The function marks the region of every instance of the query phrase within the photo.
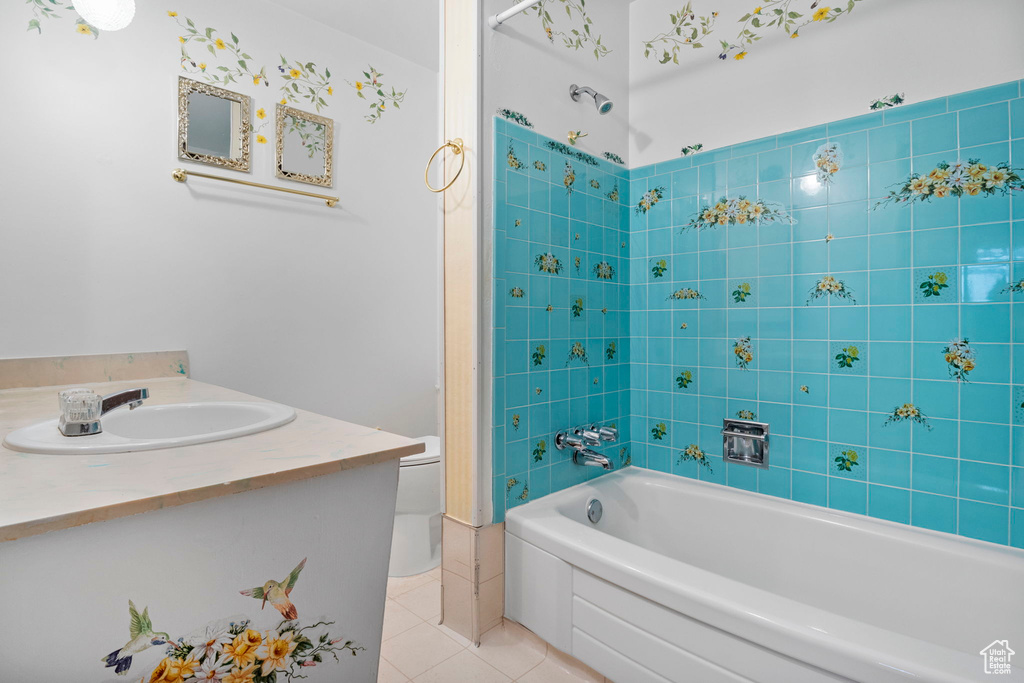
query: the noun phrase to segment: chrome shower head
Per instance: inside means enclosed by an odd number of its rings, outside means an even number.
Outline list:
[[[595,91],[594,89],[587,86],[579,86],[573,83],[570,87],[570,96],[574,101],[578,101],[583,93],[593,97],[599,114],[604,115],[610,112],[614,105],[613,101],[607,97]]]

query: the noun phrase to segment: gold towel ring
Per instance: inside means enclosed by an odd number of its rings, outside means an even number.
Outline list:
[[[442,192],[451,187],[462,171],[465,163],[464,144],[462,138],[456,138],[453,140],[449,140],[435,151],[429,160],[424,172],[424,181],[426,186],[431,192],[438,193]],[[436,156],[448,147],[452,147],[456,156],[460,156],[460,165],[453,178],[445,185],[438,189],[431,187],[429,180],[429,169]]]

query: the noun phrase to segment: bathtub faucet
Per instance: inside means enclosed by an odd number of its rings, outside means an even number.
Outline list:
[[[599,466],[606,470],[614,470],[614,464],[605,456],[588,448],[574,449],[573,460],[575,464],[586,466]]]

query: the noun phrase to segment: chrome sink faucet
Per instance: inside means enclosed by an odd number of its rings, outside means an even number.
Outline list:
[[[618,437],[618,430],[613,427],[601,427],[595,423],[587,426],[582,426],[558,432],[555,437],[555,447],[561,451],[568,447],[573,450],[573,462],[578,465],[589,466],[598,466],[606,470],[614,470],[614,465],[610,459],[590,448],[600,445],[602,441],[615,442]]]
[[[61,391],[59,395],[61,414],[58,425],[61,434],[71,437],[102,433],[101,418],[109,412],[125,405],[131,410],[142,405],[144,400],[149,398],[149,388],[136,388],[113,393],[102,397],[89,389],[78,388]]]

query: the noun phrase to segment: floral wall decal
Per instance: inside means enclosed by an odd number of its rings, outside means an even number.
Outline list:
[[[607,360],[614,360],[617,352],[616,342],[610,341],[605,351],[605,355]]]
[[[919,284],[918,287],[923,298],[938,298],[942,296],[944,290],[949,288],[948,281],[949,277],[945,271],[937,271],[927,275]]]
[[[330,83],[331,73],[329,68],[325,68],[322,74],[318,72],[313,62],[299,63],[292,63],[281,54],[281,63],[278,67],[279,73],[285,82],[281,87],[282,102],[286,101],[290,103],[307,103],[315,107],[318,112],[327,105],[323,95],[333,95],[333,87]]]
[[[502,108],[498,108],[497,113],[498,115],[506,119],[528,128],[533,128],[533,124],[528,120],[526,116],[513,110]]]
[[[267,139],[262,132],[269,124],[265,108],[260,107],[255,113],[257,120],[261,122],[257,125],[249,124],[250,133],[256,135],[256,142],[260,144],[267,144]],[[301,121],[293,118],[292,128],[297,130],[296,121]],[[303,147],[307,145],[306,136],[302,136],[301,134]],[[318,142],[322,145],[323,141],[323,136],[321,135]],[[315,141],[312,146],[317,146]],[[309,154],[312,158],[313,151]],[[322,133],[322,126],[319,127]],[[308,123],[303,120],[302,123]],[[303,133],[305,127],[303,126]]]
[[[531,355],[532,362],[533,366],[541,366],[546,356],[546,350],[545,345],[542,344],[537,346]]]
[[[918,407],[911,403],[906,403],[893,409],[882,426],[887,426],[891,424],[895,424],[906,421],[910,421],[920,424],[931,432],[932,428],[925,415]]]
[[[1021,279],[1008,285],[1001,290],[1001,293],[1024,293],[1024,279]]]
[[[784,221],[795,223],[794,219],[789,216],[780,206],[774,205],[759,199],[752,201],[741,195],[733,198],[721,197],[715,204],[703,206],[684,228],[700,230],[730,225],[741,225],[750,223],[763,224]]]
[[[679,64],[678,55],[680,50],[686,48],[700,48],[705,47],[701,41],[712,32],[718,13],[714,12],[708,15],[697,17],[692,9],[692,2],[687,2],[680,10],[670,15],[670,28],[666,31],[644,41],[644,57],[649,59],[653,52],[660,64],[672,63]],[[656,55],[660,49],[661,55]]]
[[[843,159],[843,154],[839,143],[832,142],[823,144],[819,146],[812,158],[816,168],[817,180],[821,183],[827,185],[831,184],[834,175],[840,170]]]
[[[567,195],[571,195],[573,192],[576,178],[574,169],[569,162],[565,162],[563,173],[563,184],[566,190]]]
[[[661,259],[654,260],[651,269],[652,278],[657,279],[664,276],[668,269],[666,258],[659,258]]]
[[[733,350],[736,361],[736,365],[742,370],[749,370],[749,364],[754,360],[752,342],[750,336],[737,338],[733,345]]]
[[[543,161],[539,160],[535,160],[533,163],[534,168],[539,171],[547,171],[547,166]]]
[[[853,368],[854,365],[861,362],[860,351],[856,345],[850,345],[841,348],[834,356],[837,367],[841,369],[846,368]]]
[[[182,70],[210,83],[225,85],[238,82],[248,82],[269,87],[265,65],[256,72],[252,56],[243,50],[238,36],[229,31],[226,38],[214,27],[206,27],[200,30],[192,19],[180,16],[175,12],[168,12],[168,16],[174,19],[181,29],[178,39],[180,47],[180,61]],[[223,59],[228,63],[211,66],[190,54],[189,46],[197,46],[201,51],[204,47],[216,61]]]
[[[215,620],[176,639],[163,632],[154,632],[147,608],[140,615],[131,599],[129,605],[131,639],[126,645],[103,658],[104,666],[114,668],[117,674],[125,675],[131,666],[133,656],[151,647],[166,645],[165,656],[148,675],[143,676],[142,681],[170,683],[188,680],[228,683],[290,683],[308,677],[301,672],[324,663],[329,656],[340,663],[339,654],[357,655],[367,649],[344,637],[332,637],[329,628],[336,622],[322,619],[304,626],[299,622],[297,610],[289,597],[306,562],[305,558],[283,581],[270,580],[258,587],[242,591],[243,595],[271,603],[284,617],[275,628],[254,629],[249,618]]]
[[[543,144],[548,148],[559,153],[592,166],[599,166],[599,161],[591,155],[573,149],[563,143],[551,140],[548,140]]]
[[[621,165],[626,165],[622,157],[617,154],[609,152],[603,152],[602,155],[604,158],[614,163]]]
[[[506,158],[509,167],[518,170],[522,168],[522,163],[516,154],[514,146],[512,142],[510,142],[507,149]]]
[[[518,431],[520,426],[520,415],[517,413],[512,415],[512,424],[514,431]]]
[[[688,287],[684,287],[671,293],[667,298],[667,300],[702,300],[707,299],[699,291]]]
[[[680,155],[685,157],[690,155],[695,154],[703,149],[703,143],[695,143],[697,144],[688,145],[681,148]]]
[[[28,22],[27,31],[36,30],[38,35],[42,33],[42,24],[50,20],[63,18],[57,12],[62,9],[74,12],[74,7],[70,3],[66,5],[62,0],[26,0],[31,7],[33,17]],[[80,35],[91,36],[95,39],[99,37],[100,30],[80,17],[76,17],[75,32]]]
[[[814,300],[824,297],[834,297],[843,300],[848,300],[852,303],[856,303],[852,290],[847,285],[845,281],[837,279],[829,274],[821,278],[810,291],[807,299],[804,305],[808,305]]]
[[[579,255],[574,258],[574,267],[578,275],[582,273],[582,259]]]
[[[736,289],[731,294],[735,303],[741,303],[746,302],[747,298],[751,296],[751,286],[748,282],[744,282],[737,285]]]
[[[667,434],[667,427],[665,423],[659,422],[650,430],[652,439],[662,441]]]
[[[539,440],[533,450],[533,462],[541,462],[543,458],[546,453],[546,440]]]
[[[358,96],[363,99],[369,99],[365,93],[369,92],[372,98],[376,98],[370,105],[370,114],[363,116],[365,120],[372,124],[380,120],[389,103],[396,109],[400,109],[400,105],[404,100],[407,91],[397,91],[393,86],[388,93],[381,81],[383,75],[371,66],[368,66],[368,71],[362,72],[365,80],[348,83],[355,89]],[[328,93],[332,94],[330,87],[328,85]]]
[[[614,202],[618,202],[620,198],[618,181],[616,181],[613,187],[613,189],[606,194],[607,199]]]
[[[600,188],[600,182],[596,179],[590,179],[588,183],[591,188],[599,190]]]
[[[650,189],[642,196],[634,210],[637,216],[645,214],[661,201],[664,196],[666,187],[659,186]]]
[[[870,103],[869,108],[872,111],[890,108],[903,104],[905,101],[905,97],[904,93],[897,93],[893,95],[874,100]]]
[[[801,29],[808,25],[820,22],[831,23],[843,16],[850,13],[861,0],[848,0],[844,6],[819,6],[820,0],[815,0],[809,8],[814,11],[808,15],[790,8],[797,0],[765,0],[762,4],[749,13],[743,15],[739,20],[743,25],[735,41],[721,41],[721,52],[718,57],[724,61],[731,53],[737,61],[745,57],[750,46],[764,37],[764,33],[769,29],[784,31],[792,39],[798,38]]]
[[[971,347],[967,338],[955,338],[943,349],[944,358],[948,367],[949,376],[959,382],[967,382],[969,373],[976,368],[975,350]]]
[[[691,370],[682,370],[675,380],[677,387],[681,389],[687,389],[693,382],[693,374]]]
[[[581,316],[584,310],[584,299],[581,297],[577,297],[572,300],[570,308],[572,317],[577,318]]]
[[[750,410],[742,409],[736,412],[737,419],[748,420],[755,420],[757,416],[755,412]]]
[[[594,265],[593,271],[597,279],[610,281],[614,279],[615,271],[614,267],[608,261],[601,261]]]
[[[570,349],[569,355],[565,365],[568,366],[575,360],[579,360],[584,364],[589,366],[589,359],[585,348],[582,342],[576,341]]]
[[[553,253],[547,252],[536,256],[534,262],[539,271],[543,273],[553,274],[557,274],[561,273],[563,266],[561,260],[557,258]]]
[[[706,453],[695,444],[689,444],[684,451],[680,453],[677,464],[687,461],[693,461],[697,462],[699,466],[706,468],[709,472],[714,473]]]
[[[509,290],[510,297],[514,298],[524,298],[526,292],[520,287],[514,287]]]
[[[887,197],[875,204],[874,209],[890,204],[911,203],[915,201],[931,201],[933,197],[938,198],[969,196],[991,196],[998,193],[1006,194],[1014,190],[1024,190],[1024,182],[1018,172],[1020,169],[1011,168],[1007,161],[994,165],[983,164],[979,158],[971,158],[966,162],[958,160],[952,164],[942,161],[926,174],[912,173],[898,189],[890,191]]]
[[[849,472],[853,470],[853,468],[859,466],[859,456],[856,450],[850,448],[841,451],[834,459],[837,470]]]
[[[554,43],[555,37],[562,39],[564,47],[576,50],[586,47],[591,48],[596,59],[607,55],[611,50],[602,44],[602,39],[600,35],[594,36],[591,30],[593,22],[585,10],[585,0],[542,0],[532,9],[540,19],[545,33],[550,42]],[[547,8],[548,3],[563,7],[569,19],[574,24],[566,31],[557,29]]]

